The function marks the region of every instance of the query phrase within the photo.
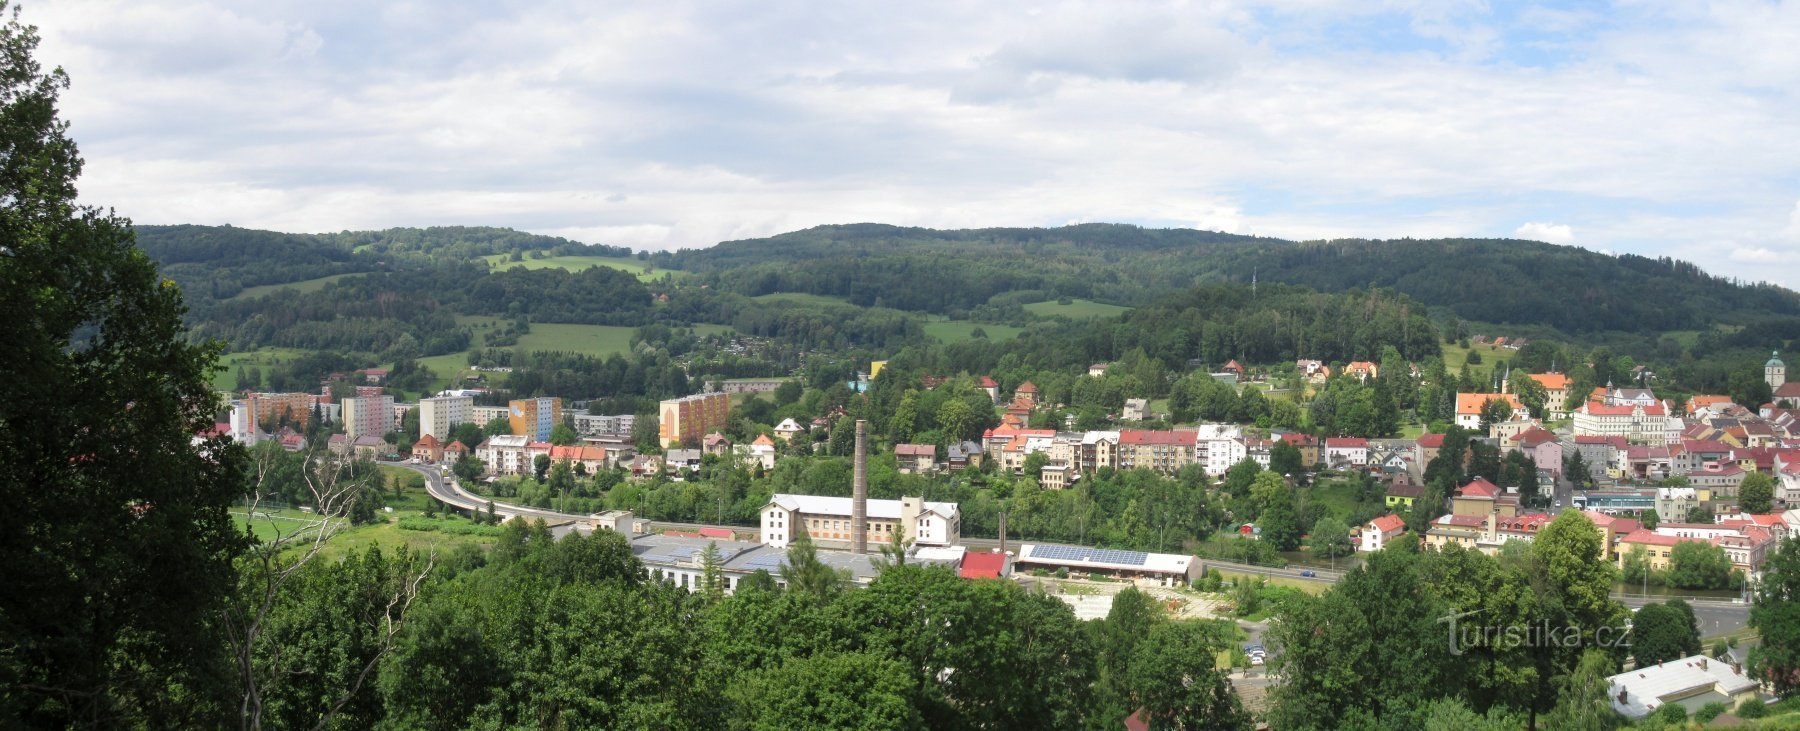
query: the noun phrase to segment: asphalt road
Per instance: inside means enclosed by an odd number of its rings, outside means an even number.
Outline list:
[[[384,465],[414,470],[424,476],[428,493],[443,503],[460,509],[485,511],[490,499],[464,490],[456,484],[456,478],[445,474],[438,466],[413,464],[406,462],[380,462]],[[585,520],[588,516],[568,514],[493,501],[495,515],[503,520],[516,516],[522,516],[542,520],[549,524]]]

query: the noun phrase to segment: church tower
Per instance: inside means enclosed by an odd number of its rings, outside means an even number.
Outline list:
[[[1765,379],[1772,391],[1778,390],[1786,383],[1785,376],[1785,364],[1779,359],[1777,351],[1765,365]]]

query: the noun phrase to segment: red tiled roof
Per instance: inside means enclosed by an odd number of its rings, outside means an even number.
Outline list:
[[[1120,434],[1120,445],[1154,445],[1158,444],[1177,445],[1192,445],[1195,441],[1195,433],[1191,431],[1136,430],[1122,430]]]
[[[1018,386],[1015,391],[1019,393],[1037,393],[1038,389],[1033,382],[1027,381]]]
[[[980,376],[979,383],[982,388],[997,388],[998,384],[989,376]]]
[[[1620,542],[1632,544],[1670,546],[1686,540],[1700,540],[1659,534],[1649,530],[1640,529],[1625,536]]]
[[[1479,414],[1485,403],[1491,400],[1507,401],[1516,410],[1525,408],[1515,394],[1458,393],[1456,399],[1456,414]]]
[[[1541,427],[1532,427],[1514,436],[1514,440],[1522,446],[1533,447],[1548,442],[1555,442],[1557,438],[1555,434]]]
[[[1445,434],[1428,433],[1420,435],[1417,440],[1417,444],[1422,447],[1429,448],[1441,448],[1445,437]]]
[[[726,528],[708,527],[703,527],[698,530],[698,535],[702,537],[711,538],[731,539],[735,537],[734,531]]]
[[[1542,374],[1530,374],[1530,378],[1543,385],[1546,390],[1562,390],[1568,387],[1570,380],[1567,375],[1559,373],[1546,373]]]
[[[895,455],[901,457],[935,457],[935,446],[927,444],[899,444],[894,447]]]
[[[1335,448],[1345,449],[1364,448],[1368,448],[1368,440],[1363,438],[1345,437],[1335,437],[1326,439],[1326,446],[1328,449]]]
[[[1296,432],[1291,432],[1279,435],[1279,440],[1296,445],[1312,445],[1316,441],[1309,435]]]
[[[1498,486],[1482,477],[1476,477],[1460,489],[1457,494],[1460,497],[1495,498],[1502,492]]]
[[[981,578],[999,578],[1005,566],[1007,557],[1005,554],[988,552],[971,552],[964,555],[959,573],[962,578],[976,579]]]
[[[1388,514],[1378,517],[1371,521],[1371,526],[1381,533],[1390,533],[1404,528],[1406,522],[1397,515]]]

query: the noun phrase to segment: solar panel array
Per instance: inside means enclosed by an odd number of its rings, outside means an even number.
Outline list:
[[[701,551],[701,548],[689,546],[675,546],[662,551],[649,552],[645,557],[645,561],[656,562],[676,562],[690,559]]]
[[[772,572],[777,571],[785,560],[785,555],[772,552],[765,552],[764,554],[756,556],[744,564],[743,568],[751,570],[760,569],[766,569]]]
[[[1034,545],[1031,558],[1058,561],[1071,561],[1101,563],[1120,565],[1145,565],[1149,555],[1147,552],[1123,550],[1051,545]]]

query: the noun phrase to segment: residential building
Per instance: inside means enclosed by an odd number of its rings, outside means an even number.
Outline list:
[[[427,463],[436,463],[442,461],[443,449],[437,438],[429,434],[424,434],[412,445],[411,457],[416,460]]]
[[[767,393],[777,391],[782,384],[794,380],[789,378],[740,378],[724,380],[719,391],[728,394],[740,394]]]
[[[1606,477],[1618,477],[1620,473],[1614,468],[1617,452],[1626,450],[1628,445],[1626,438],[1622,436],[1577,435],[1572,437],[1572,443],[1574,450],[1580,453],[1591,477],[1597,480]]]
[[[1318,464],[1320,460],[1319,442],[1311,435],[1295,432],[1281,433],[1277,438],[1281,441],[1286,442],[1295,447],[1301,454],[1303,464],[1310,466]]]
[[[1548,470],[1554,475],[1561,475],[1563,468],[1563,445],[1555,434],[1541,427],[1535,426],[1513,436],[1510,441],[1502,441],[1511,450],[1517,450],[1532,458],[1539,468]]]
[[[805,433],[806,430],[792,418],[786,418],[779,424],[774,429],[775,436],[783,441],[790,441],[796,436]]]
[[[572,420],[575,431],[582,436],[608,436],[628,438],[633,435],[637,416],[630,414],[610,415],[594,414],[584,411],[573,413]]]
[[[1125,421],[1149,421],[1151,417],[1147,399],[1137,398],[1133,399],[1126,399],[1120,418]]]
[[[1551,522],[1552,516],[1542,513],[1507,516],[1492,512],[1485,516],[1459,514],[1445,515],[1433,522],[1425,537],[1425,544],[1437,550],[1452,543],[1471,549],[1478,550],[1487,555],[1497,555],[1505,543],[1517,540],[1529,541],[1533,539],[1538,531]]]
[[[528,436],[535,441],[548,441],[555,426],[563,423],[562,399],[556,397],[541,397],[537,398],[511,400],[507,409],[511,434]]]
[[[724,430],[729,420],[730,412],[730,395],[723,393],[693,395],[677,399],[662,401],[659,408],[660,417],[659,432],[660,445],[665,448],[691,442],[696,443],[708,432]]]
[[[364,397],[348,398],[342,400],[345,432],[349,439],[353,441],[362,436],[373,436],[378,438],[394,430],[393,413],[393,397],[386,395]]]
[[[952,444],[947,447],[948,458],[947,469],[953,472],[960,471],[973,467],[979,467],[984,455],[981,444],[975,441],[963,441],[956,444]]]
[[[1379,366],[1375,363],[1367,361],[1354,361],[1347,364],[1344,369],[1344,373],[1365,382],[1369,379],[1379,377]]]
[[[1369,451],[1368,439],[1349,437],[1333,437],[1325,439],[1325,463],[1333,469],[1344,469],[1364,466],[1368,463]]]
[[[1087,371],[1087,375],[1091,377],[1098,378],[1104,376],[1110,364],[1106,363],[1095,363],[1090,365]]]
[[[1224,475],[1229,468],[1247,457],[1247,449],[1243,439],[1243,428],[1234,424],[1208,424],[1199,425],[1192,434],[1194,449],[1194,462],[1200,464],[1207,474],[1215,477]]]
[[[1195,448],[1195,432],[1186,430],[1161,431],[1141,430],[1122,430],[1120,434],[1119,459],[1121,469],[1147,468],[1167,474],[1171,474],[1194,462]]]
[[[717,432],[706,434],[702,439],[702,448],[705,453],[721,457],[730,456],[732,449],[732,443],[728,438]]]
[[[776,548],[785,548],[804,530],[814,543],[826,548],[844,548],[852,543],[853,498],[776,494],[761,511],[761,543]],[[867,499],[866,518],[866,539],[869,546],[886,545],[893,542],[896,533],[904,540],[920,546],[949,546],[960,542],[960,511],[956,503],[927,502],[915,497],[904,497],[899,500]]]
[[[516,475],[530,472],[533,466],[527,456],[527,448],[530,442],[529,437],[522,435],[497,435],[489,438],[477,447],[476,453],[491,473],[499,475]]]
[[[1408,479],[1395,481],[1387,487],[1385,497],[1385,504],[1390,510],[1399,511],[1410,511],[1414,503],[1423,494],[1424,488]]]
[[[1368,552],[1378,551],[1384,548],[1392,539],[1396,538],[1405,532],[1405,521],[1396,515],[1388,514],[1376,518],[1361,527],[1361,539],[1358,546],[1358,550]]]
[[[1458,393],[1456,397],[1455,416],[1455,423],[1466,430],[1475,431],[1482,427],[1482,411],[1486,403],[1497,400],[1505,402],[1512,407],[1508,420],[1529,418],[1529,412],[1515,394],[1501,393]]]
[[[441,396],[429,398],[422,398],[419,402],[419,421],[421,437],[432,436],[441,441],[448,440],[455,426],[473,421],[473,398],[468,396]]]
[[[252,411],[256,425],[275,425],[285,422],[304,430],[310,422],[313,410],[319,403],[321,397],[317,394],[298,392],[288,393],[252,393],[245,398],[246,406]]]
[[[1470,516],[1481,517],[1491,515],[1497,515],[1504,518],[1516,515],[1519,509],[1519,502],[1517,496],[1507,494],[1499,487],[1485,478],[1477,476],[1457,490],[1452,499],[1452,514],[1459,516]]]
[[[1546,392],[1545,409],[1553,420],[1567,418],[1568,412],[1568,390],[1570,383],[1569,377],[1561,373],[1554,372],[1541,374],[1530,374],[1528,377],[1540,384]]]
[[[510,414],[509,408],[505,406],[486,406],[476,405],[471,408],[471,418],[473,422],[484,427],[496,419],[508,419]]]
[[[904,474],[916,473],[927,474],[937,471],[936,446],[928,444],[897,444],[894,449],[900,472]]]
[[[1684,521],[1693,509],[1701,507],[1709,501],[1709,495],[1704,491],[1691,487],[1666,487],[1657,489],[1655,510],[1660,521],[1673,522]]]
[[[739,444],[732,447],[734,455],[747,462],[760,465],[765,470],[773,468],[776,462],[777,452],[772,439],[766,434],[761,434],[748,445]]]
[[[1043,466],[1038,477],[1040,487],[1045,489],[1060,490],[1069,487],[1079,477],[1079,473],[1071,469],[1066,463],[1050,463]]]
[[[1669,417],[1666,405],[1658,401],[1648,406],[1638,403],[1616,405],[1600,404],[1589,401],[1572,412],[1573,432],[1576,436],[1623,436],[1629,443],[1659,445],[1668,442]]]
[[[1758,698],[1758,683],[1747,676],[1736,663],[1695,655],[1613,675],[1608,678],[1607,696],[1614,710],[1629,719],[1642,719],[1665,705],[1676,704],[1684,708],[1684,717],[1692,714],[1709,704],[1718,703],[1730,709]]]

